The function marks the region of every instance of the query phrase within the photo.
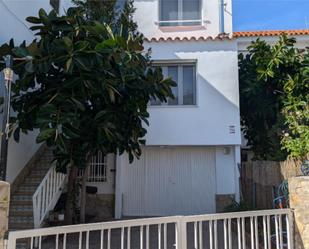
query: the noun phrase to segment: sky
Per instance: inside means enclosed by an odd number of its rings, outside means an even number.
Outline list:
[[[233,30],[236,31],[268,30],[275,30],[298,29],[304,29],[309,28],[309,0],[232,0],[233,4]]]

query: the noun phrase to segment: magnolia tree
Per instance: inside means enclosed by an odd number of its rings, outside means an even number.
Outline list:
[[[152,97],[164,102],[168,97],[173,97],[171,87],[175,84],[170,78],[164,79],[160,68],[151,66],[149,52],[144,50],[143,43],[143,36],[136,31],[136,25],[132,20],[132,3],[126,3],[122,11],[117,11],[111,1],[108,6],[100,1],[90,2],[77,2],[77,6],[68,9],[65,15],[59,17],[54,10],[47,14],[42,8],[37,17],[28,17],[27,21],[33,25],[29,28],[36,33],[36,39],[30,44],[23,43],[19,46],[15,46],[12,41],[8,44],[4,44],[0,49],[0,55],[11,54],[15,57],[33,57],[28,61],[21,61],[15,64],[14,71],[20,76],[12,88],[12,107],[17,116],[12,119],[12,132],[18,141],[20,131],[26,133],[35,129],[39,129],[39,134],[35,140],[40,143],[44,142],[52,148],[57,170],[68,174],[68,196],[66,204],[66,216],[68,223],[72,222],[74,189],[78,169],[86,169],[88,158],[100,151],[105,155],[109,153],[120,154],[127,153],[130,161],[141,155],[141,146],[146,142],[142,139],[146,133],[145,125],[148,125],[148,116],[147,105]]]
[[[282,35],[276,44],[272,45],[258,39],[248,47],[248,53],[239,55],[240,95],[240,100],[241,118],[244,129],[244,134],[258,159],[269,160],[284,160],[288,157],[305,160],[309,153],[309,50],[301,50],[295,47],[295,39]]]

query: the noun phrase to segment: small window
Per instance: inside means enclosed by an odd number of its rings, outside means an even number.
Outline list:
[[[93,156],[90,161],[90,164],[87,169],[88,171],[88,177],[87,182],[106,182],[107,180],[107,166],[106,157],[103,156],[102,152],[98,152],[97,155]],[[84,173],[84,170],[79,170],[78,175],[79,178],[81,179]]]
[[[189,26],[200,25],[202,24],[201,11],[201,0],[160,0],[159,17],[159,26]]]
[[[196,73],[195,64],[192,63],[188,64],[163,64],[159,65],[162,69],[164,77],[171,77],[178,85],[172,88],[172,89],[175,99],[169,98],[167,103],[161,103],[159,100],[155,99],[151,101],[151,105],[171,105],[169,106],[178,105],[196,105],[196,90],[195,92],[196,84],[196,79],[195,75]]]

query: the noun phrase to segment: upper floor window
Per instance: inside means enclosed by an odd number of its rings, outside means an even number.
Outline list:
[[[161,103],[159,100],[155,99],[151,101],[151,105],[196,105],[196,75],[195,63],[183,63],[179,64],[173,63],[169,64],[158,64],[162,69],[164,77],[171,77],[177,84],[177,86],[172,88],[173,93],[175,97],[174,99],[170,98],[167,103]]]
[[[200,25],[202,24],[201,11],[201,0],[160,0],[159,15],[159,26],[187,26]]]

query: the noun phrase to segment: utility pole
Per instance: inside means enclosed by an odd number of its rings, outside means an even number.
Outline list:
[[[13,65],[13,57],[10,55],[8,55],[4,57],[4,61],[5,65],[6,66],[2,72],[4,77],[3,88],[4,101],[3,106],[3,114],[1,139],[0,162],[0,180],[6,181],[7,159],[8,152],[9,126],[10,113],[11,91],[11,86],[13,81],[14,75],[14,73],[12,69]]]

